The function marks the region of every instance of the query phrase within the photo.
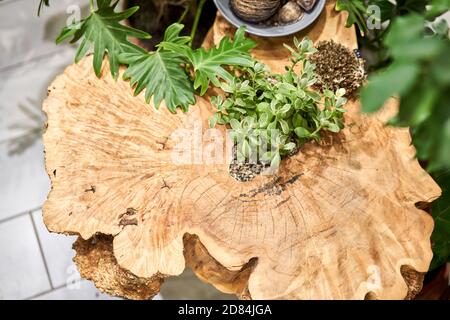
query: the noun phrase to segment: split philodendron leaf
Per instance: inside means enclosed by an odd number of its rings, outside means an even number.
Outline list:
[[[219,78],[231,82],[233,77],[223,66],[239,66],[243,67],[252,65],[253,60],[248,52],[256,46],[255,42],[249,39],[245,38],[245,28],[242,27],[237,30],[232,42],[227,36],[222,39],[218,47],[207,50],[200,48],[193,50],[184,43],[165,40],[159,46],[171,51],[179,53],[184,56],[186,62],[192,65],[195,79],[194,84],[195,89],[200,88],[200,95],[204,95],[209,87],[210,82],[216,86],[220,86]]]
[[[363,34],[367,31],[366,20],[367,9],[367,5],[364,0],[336,0],[336,11],[347,11],[348,14],[347,19],[346,26],[349,27],[356,23],[361,33]]]
[[[179,105],[184,111],[188,111],[188,106],[195,103],[194,91],[190,80],[184,69],[180,67],[185,61],[184,56],[175,51],[168,50],[161,46],[156,51],[143,53],[139,52],[128,52],[122,53],[119,57],[122,62],[129,66],[123,75],[124,79],[130,79],[132,85],[135,89],[135,96],[145,89],[145,98],[148,103],[153,96],[155,108],[159,106],[163,99],[167,107],[171,112],[176,112],[176,109]],[[190,41],[189,37],[178,36],[183,27],[181,24],[173,24],[165,31],[164,41],[184,45]]]
[[[129,79],[137,95],[145,89],[145,98],[148,103],[152,97],[156,108],[163,100],[170,112],[175,112],[178,107],[185,111],[195,102],[195,89],[201,89],[197,92],[200,96],[205,94],[210,83],[219,86],[219,79],[231,81],[232,75],[222,66],[250,66],[252,62],[249,50],[256,46],[252,40],[245,38],[245,31],[243,27],[237,30],[233,41],[227,37],[223,39],[218,47],[207,50],[201,48],[193,50],[189,45],[191,38],[179,35],[184,26],[177,23],[173,24],[167,28],[164,39],[157,47],[157,51],[149,52],[129,41],[129,37],[142,38],[150,38],[148,34],[139,30],[118,23],[128,18],[140,8],[133,7],[121,12],[115,12],[118,1],[104,0],[97,0],[97,9],[92,6],[90,14],[87,18],[63,29],[56,41],[59,43],[72,37],[72,42],[81,41],[75,57],[75,62],[79,61],[93,48],[93,63],[95,72],[97,76],[101,75],[103,59],[106,53],[109,59],[111,73],[114,78],[118,78],[120,65],[127,65],[128,69],[124,72],[124,79]]]
[[[320,131],[339,132],[343,127],[343,105],[348,101],[344,98],[345,90],[340,88],[335,92],[326,89],[321,92],[315,91],[310,88],[317,81],[314,66],[306,58],[315,51],[312,41],[306,38],[300,42],[294,38],[295,48],[287,46],[291,53],[291,63],[284,74],[271,73],[265,65],[255,61],[249,66],[234,69],[240,76],[233,77],[231,81],[224,81],[219,85],[225,94],[214,97],[210,100],[218,111],[210,120],[211,128],[218,124],[228,124],[232,127],[231,137],[237,144],[237,160],[254,160],[270,163],[272,167],[278,167],[281,157],[290,153],[295,149],[310,140],[320,141]],[[299,74],[293,70],[298,63],[302,63],[302,70]]]
[[[89,17],[69,26],[65,27],[57,38],[55,43],[60,43],[68,38],[72,37],[71,43],[81,40],[75,58],[75,62],[80,61],[93,47],[93,64],[96,75],[100,77],[104,55],[108,52],[111,73],[114,78],[118,78],[120,61],[119,60],[119,54],[125,53],[146,54],[145,50],[134,44],[128,41],[128,37],[145,38],[150,38],[150,35],[142,31],[120,24],[119,22],[130,17],[140,8],[138,7],[132,7],[123,12],[115,12],[116,2],[111,5],[111,1],[98,1],[98,10],[92,10]]]

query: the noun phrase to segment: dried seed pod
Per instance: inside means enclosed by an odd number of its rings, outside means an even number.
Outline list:
[[[314,6],[316,2],[316,0],[296,0],[297,4],[306,11],[307,11],[311,10]]]
[[[294,1],[290,1],[285,4],[285,5],[281,7],[277,15],[277,21],[283,24],[286,24],[295,22],[299,20],[300,20],[303,15],[303,11],[299,5]]]
[[[315,71],[318,77],[318,81],[314,86],[318,88],[327,88],[334,91],[340,88],[344,88],[346,91],[346,97],[351,98],[355,98],[359,89],[366,79],[366,74],[364,68],[364,61],[356,56],[351,50],[344,46],[331,40],[332,41],[321,41],[316,45],[317,51],[308,58],[316,67]]]
[[[281,4],[281,0],[231,0],[230,3],[231,8],[236,15],[242,19],[249,22],[260,22],[268,19],[276,13]]]

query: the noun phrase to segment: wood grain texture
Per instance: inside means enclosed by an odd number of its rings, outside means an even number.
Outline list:
[[[73,248],[76,252],[74,259],[80,273],[81,277],[93,281],[101,291],[116,296],[126,297],[130,299],[145,300],[152,299],[159,291],[164,279],[161,275],[155,275],[149,278],[138,277],[127,270],[119,266],[113,253],[112,236],[100,235],[96,235],[86,241],[80,237],[73,243]]]
[[[70,67],[51,84],[44,109],[48,116],[48,127],[44,136],[47,169],[53,186],[43,210],[45,224],[52,232],[78,234],[85,240],[102,233],[113,237],[113,251],[117,264],[137,277],[150,279],[181,274],[187,264],[204,280],[210,282],[222,291],[253,299],[363,299],[368,297],[383,299],[404,299],[411,291],[402,275],[402,268],[417,274],[407,283],[417,289],[417,275],[427,271],[432,257],[430,241],[434,221],[426,212],[415,207],[416,202],[431,202],[440,195],[440,189],[414,158],[415,153],[408,130],[386,127],[385,120],[396,110],[397,102],[392,99],[384,110],[370,117],[360,114],[358,101],[348,103],[344,129],[340,134],[325,135],[322,144],[308,143],[296,155],[284,160],[276,176],[261,175],[249,182],[238,182],[229,176],[227,163],[203,163],[210,144],[206,141],[195,142],[193,132],[206,133],[208,120],[215,110],[201,97],[188,113],[172,115],[163,106],[159,111],[145,103],[142,95],[134,98],[127,82],[112,80],[106,65],[99,80],[91,70],[92,61],[89,57]],[[331,38],[352,48],[357,46],[354,30],[344,28],[345,16],[335,13],[330,2],[317,24],[298,37],[307,35],[315,41]],[[290,38],[257,39],[259,45],[253,54],[278,72],[288,60],[288,53],[281,45]],[[180,128],[183,137],[192,142],[197,163],[177,164],[172,157],[179,141]],[[204,46],[215,43],[234,30],[219,15]],[[107,286],[101,277],[91,277],[101,289]],[[127,296],[125,291],[109,290]]]

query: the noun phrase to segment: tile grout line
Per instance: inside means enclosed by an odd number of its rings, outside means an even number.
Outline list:
[[[54,287],[51,278],[48,266],[43,249],[41,241],[39,237],[38,231],[36,226],[36,222],[35,222],[33,217],[32,212],[29,212],[29,216],[31,220],[35,234],[38,244],[42,259],[43,259],[44,265],[48,279],[51,288],[53,291]]]
[[[51,289],[47,290],[41,292],[28,297],[22,300],[32,300],[43,295],[47,294],[52,292],[63,288],[66,287],[66,284],[61,284],[63,285],[60,285]]]
[[[42,209],[42,206],[38,206],[40,207],[33,208],[33,209],[22,212],[15,214],[12,215],[6,218],[2,219],[0,219],[0,224],[6,222],[13,220],[16,218],[18,218],[26,215],[32,212]]]

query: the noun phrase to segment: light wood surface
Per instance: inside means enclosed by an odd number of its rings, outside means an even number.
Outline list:
[[[325,135],[322,144],[309,143],[296,155],[283,161],[277,176],[262,175],[249,182],[237,182],[228,173],[228,164],[175,164],[172,156],[179,140],[173,136],[183,128],[182,135],[189,136],[202,123],[201,134],[208,129],[207,121],[214,111],[207,99],[199,98],[187,114],[171,115],[164,106],[157,110],[145,103],[142,95],[134,98],[127,82],[112,79],[106,65],[101,80],[95,77],[90,56],[76,65],[71,66],[49,86],[49,96],[43,105],[48,117],[48,127],[44,136],[47,170],[52,181],[52,190],[44,207],[44,220],[50,231],[78,235],[85,240],[100,234],[110,235],[111,249],[118,265],[118,273],[128,272],[136,276],[124,291],[115,279],[106,279],[97,272],[85,250],[77,255],[84,261],[78,264],[83,276],[94,280],[98,287],[110,293],[135,298],[148,298],[152,294],[133,295],[128,291],[136,279],[147,279],[157,293],[162,278],[181,274],[187,264],[202,279],[215,285],[218,289],[245,299],[403,299],[421,288],[422,272],[427,272],[432,256],[430,241],[434,221],[427,213],[414,207],[417,202],[429,202],[440,196],[440,189],[414,158],[415,153],[408,130],[386,127],[384,122],[396,109],[396,101],[392,99],[383,111],[371,117],[360,115],[358,101],[346,105],[345,128],[340,134]],[[344,28],[345,16],[335,13],[330,2],[318,22],[298,37],[308,36],[314,40],[333,39],[352,48],[357,47],[354,29]],[[288,58],[288,53],[281,45],[292,38],[278,39],[257,39],[259,45],[253,54],[276,71],[281,71]],[[218,17],[204,45],[209,47],[234,30],[223,18]],[[194,157],[201,146],[208,149],[208,142],[194,143]]]

